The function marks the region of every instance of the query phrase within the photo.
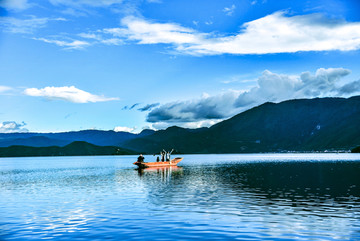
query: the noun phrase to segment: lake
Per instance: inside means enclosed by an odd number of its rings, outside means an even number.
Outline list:
[[[37,240],[41,239],[58,240],[189,240],[193,239],[216,240],[360,240],[360,154],[229,154],[227,155],[183,155],[184,160],[179,163],[179,168],[158,169],[139,171],[132,165],[137,156],[48,157],[26,158],[0,158],[0,240]],[[153,156],[145,156],[145,161],[155,160]]]

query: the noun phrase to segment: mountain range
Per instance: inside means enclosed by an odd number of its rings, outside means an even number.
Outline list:
[[[277,103],[268,102],[243,112],[208,128],[189,129],[173,126],[160,131],[145,130],[138,134],[122,132],[91,130],[57,133],[0,133],[0,146],[7,147],[14,145],[27,145],[36,147],[53,146],[65,146],[74,141],[82,141],[101,146],[116,146],[143,153],[157,153],[163,149],[167,150],[174,149],[179,153],[244,153],[297,151],[301,152],[322,151],[348,151],[360,145],[360,95],[348,98],[323,98],[290,100]]]
[[[268,102],[241,113],[227,120],[221,122],[211,127],[192,130],[176,127],[171,127],[165,130],[158,131],[150,135],[132,139],[125,142],[123,146],[134,150],[152,152],[163,148],[167,149],[174,148],[180,152],[191,153],[236,153],[302,151],[306,152],[317,151],[347,151],[360,145],[360,95],[349,98],[329,98],[301,99],[285,101],[277,104]]]
[[[17,157],[40,156],[78,156],[101,155],[127,155],[136,154],[135,152],[118,147],[112,146],[99,146],[82,141],[75,141],[63,147],[56,146],[40,147],[25,146],[17,145],[13,145],[9,147],[0,147],[0,157]]]

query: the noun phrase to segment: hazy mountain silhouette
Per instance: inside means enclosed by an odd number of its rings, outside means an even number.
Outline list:
[[[151,130],[145,130],[139,134],[135,134],[126,132],[104,131],[100,130],[84,130],[82,131],[76,131],[56,133],[0,133],[0,147],[7,147],[13,145],[21,145],[38,147],[55,146],[64,146],[74,141],[85,141],[97,145],[104,146],[109,145],[120,146],[126,141],[134,138],[146,136],[155,133]]]

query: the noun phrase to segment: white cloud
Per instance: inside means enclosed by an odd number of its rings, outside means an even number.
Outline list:
[[[22,127],[26,125],[27,124],[23,122],[19,124],[14,121],[6,121],[2,123],[0,123],[0,133],[7,133],[24,132],[28,132],[28,129]]]
[[[116,38],[111,38],[107,39],[104,39],[99,42],[107,45],[121,45],[125,42],[123,40]]]
[[[341,78],[351,73],[351,71],[343,68],[331,68],[327,69],[321,68],[316,71],[315,75],[313,75],[309,72],[304,72],[299,76],[295,76],[273,73],[267,70],[258,78],[257,83],[259,85],[239,95],[234,104],[237,107],[250,107],[269,101],[277,102],[297,98],[305,98],[322,97],[339,95],[339,82]]]
[[[24,10],[30,7],[30,5],[27,0],[1,0],[0,3],[0,7],[6,8],[8,10],[12,10],[17,11]]]
[[[166,23],[154,23],[146,21],[142,19],[131,16],[129,16],[122,19],[121,23],[127,27],[125,28],[114,28],[104,29],[103,32],[117,37],[121,37],[130,40],[138,41],[139,44],[155,44],[162,43],[182,45],[182,44],[195,43],[199,42],[198,36],[193,29],[187,28],[181,26],[176,24]]]
[[[231,16],[232,16],[232,15],[234,12],[236,8],[236,7],[234,4],[230,7],[226,7],[223,9],[223,13],[224,11],[226,15]]]
[[[91,43],[86,41],[78,40],[66,40],[68,41],[55,39],[37,38],[32,38],[35,40],[37,40],[42,41],[46,43],[55,44],[61,47],[64,47],[64,49],[82,49],[86,47],[91,45]]]
[[[350,23],[328,19],[316,14],[287,17],[284,12],[277,12],[267,16],[244,24],[241,32],[233,36],[229,36],[221,38],[215,38],[211,41],[207,40],[187,47],[181,47],[180,50],[191,53],[204,54],[257,54],[280,53],[289,53],[303,51],[353,50],[360,48],[360,23]]]
[[[81,33],[77,35],[83,38],[90,39],[101,40],[102,38],[99,34],[91,33]]]
[[[194,122],[190,122],[184,123],[181,125],[183,128],[197,129],[197,128],[208,127],[213,125],[223,120],[221,119],[214,119],[216,120],[210,119],[212,120],[203,120]],[[166,127],[173,125],[171,124]]]
[[[241,54],[291,53],[301,51],[322,51],[339,50],[343,51],[360,49],[360,22],[348,22],[341,20],[330,19],[318,14],[291,16],[287,16],[285,12],[275,12],[275,13],[253,21],[243,24],[240,32],[234,35],[226,36],[217,36],[213,34],[199,32],[174,23],[157,23],[138,18],[131,16],[124,18],[121,22],[124,27],[104,29],[103,32],[130,41],[134,41],[140,44],[168,44],[173,45],[176,50],[182,53],[197,55]]]
[[[340,83],[342,78],[350,74],[350,70],[339,68],[328,68],[330,69],[319,68],[314,75],[309,72],[305,72],[299,75],[294,75],[278,74],[265,70],[257,80],[257,86],[245,91],[238,91],[232,90],[214,96],[204,95],[200,99],[173,102],[164,104],[150,111],[147,117],[147,121],[154,124],[152,125],[156,128],[166,127],[170,125],[177,125],[185,127],[197,127],[208,126],[243,111],[268,101],[274,102],[278,102],[290,99],[303,98],[308,98],[332,96],[347,96],[351,94],[360,93],[360,82],[356,81],[343,85]]]
[[[85,91],[78,89],[73,86],[65,86],[63,87],[46,87],[42,89],[32,88],[25,89],[24,94],[31,96],[42,97],[44,97],[48,99],[54,99],[63,100],[75,103],[103,102],[106,101],[118,100],[118,98],[110,98],[102,96],[94,95]]]
[[[220,82],[224,84],[237,83],[245,83],[252,84],[257,81],[255,80],[257,79],[248,79],[246,76],[248,75],[234,75],[229,77],[226,79],[224,79]]]
[[[0,93],[2,93],[12,90],[13,88],[6,86],[1,86],[0,84]]]
[[[343,20],[330,19],[319,14],[288,16],[286,12],[280,11],[244,24],[238,33],[231,35],[221,35],[213,33],[204,33],[173,23],[159,23],[132,16],[127,16],[121,20],[121,27],[109,28],[78,34],[83,40],[67,39],[69,40],[42,38],[35,39],[72,49],[81,49],[95,44],[118,45],[126,43],[147,44],[166,44],[172,46],[178,53],[194,55],[251,54],[292,53],[302,51],[330,51],[334,50],[347,51],[360,49],[360,22],[347,22]],[[31,32],[36,28],[44,27],[49,20],[65,20],[63,19],[33,18],[26,20],[20,20],[3,17],[0,23],[9,31],[27,33]],[[110,4],[117,1],[101,1],[100,5]],[[76,2],[80,4],[90,4],[90,0]],[[230,8],[226,8],[230,14],[232,10],[234,5]]]
[[[134,133],[134,132],[136,129],[136,127],[130,128],[131,127],[126,127],[118,126],[114,128],[114,131],[117,132],[125,132]]]
[[[123,2],[123,0],[50,0],[50,4],[51,3],[54,5],[60,5],[74,7],[90,6],[91,7],[109,7],[107,6],[122,4]]]
[[[37,29],[46,27],[48,22],[53,21],[66,21],[66,19],[62,18],[38,18],[33,16],[27,19],[21,19],[10,17],[0,17],[0,27],[1,25],[3,27],[3,31],[5,31],[13,33],[32,33]]]
[[[94,40],[95,41],[91,44],[100,43],[108,45],[120,45],[124,43],[125,42],[121,39],[117,38],[110,38],[104,39],[100,34],[90,33],[81,33],[77,35],[79,36],[86,39]]]
[[[151,124],[151,126],[146,129],[159,130],[165,129],[167,128],[174,125],[179,126],[184,128],[195,129],[206,127],[209,127],[223,120],[224,119],[220,119],[216,120],[204,120],[192,122],[158,122]]]

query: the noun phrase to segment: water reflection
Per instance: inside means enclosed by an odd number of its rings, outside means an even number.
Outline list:
[[[136,169],[138,173],[139,177],[141,177],[145,175],[155,175],[159,177],[160,177],[160,179],[164,181],[168,181],[171,179],[172,175],[179,175],[183,174],[183,168],[181,167],[175,166],[172,166],[168,167],[156,167],[144,168],[140,168]]]
[[[147,185],[150,189],[156,189],[155,181],[165,180],[170,181],[171,177],[176,173],[177,177],[169,184],[174,191],[185,193],[194,191],[192,197],[196,197],[203,196],[207,198],[206,204],[211,204],[211,200],[226,195],[237,197],[243,199],[254,198],[250,202],[255,203],[261,200],[267,199],[266,203],[286,202],[289,206],[313,205],[317,205],[321,203],[340,204],[346,204],[347,201],[354,202],[360,199],[360,164],[352,162],[296,162],[268,163],[254,163],[191,167],[184,167],[181,172],[169,169],[161,170],[148,170],[148,173],[155,174],[161,178],[148,180]],[[197,204],[202,203],[198,199]]]
[[[290,200],[294,200],[304,199],[308,201],[327,199],[334,199],[334,201],[344,199],[351,197],[360,197],[360,180],[359,175],[360,171],[360,167],[359,163],[349,162],[286,162],[278,163],[261,163],[238,165],[230,165],[217,168],[216,174],[222,182],[233,190],[242,193],[246,190],[255,193],[260,194],[269,199],[284,198]]]

